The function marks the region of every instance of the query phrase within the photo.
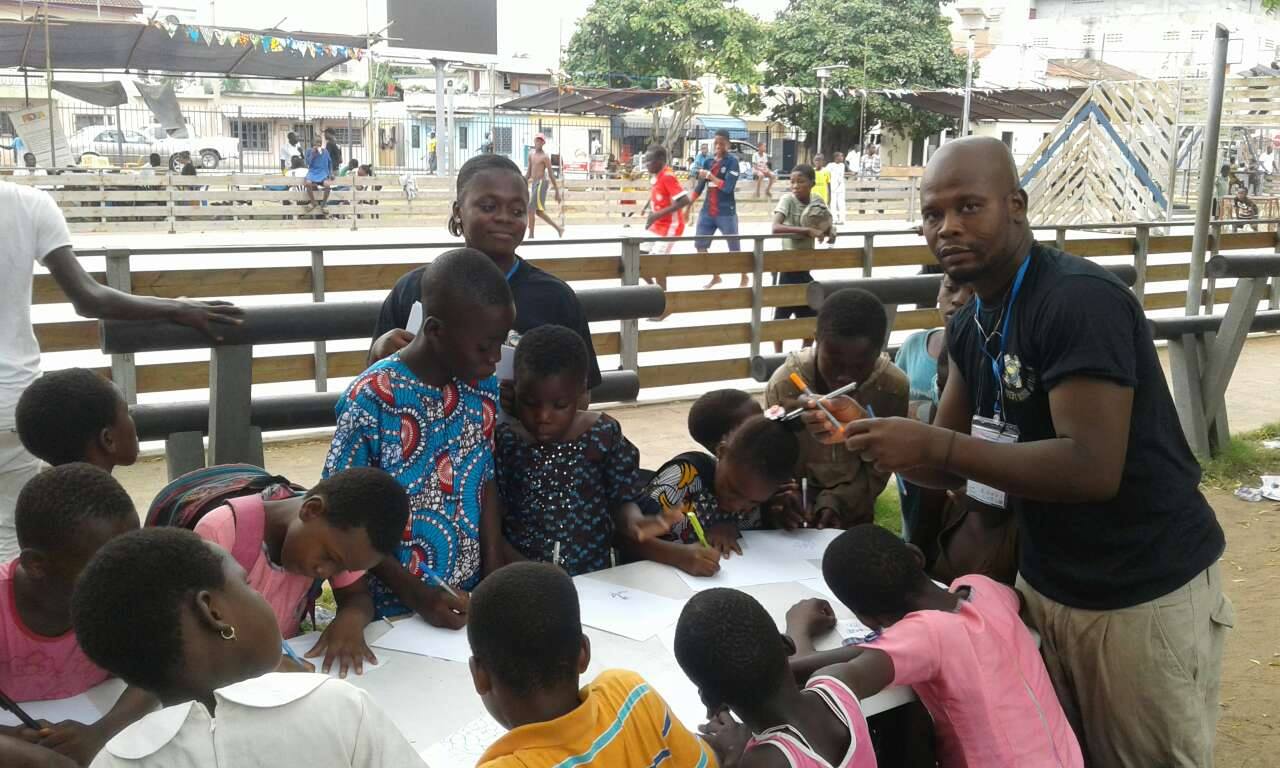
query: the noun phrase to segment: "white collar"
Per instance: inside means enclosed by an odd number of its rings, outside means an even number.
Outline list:
[[[139,760],[153,755],[173,740],[188,723],[209,722],[213,719],[203,705],[192,700],[151,713],[123,730],[106,744],[105,749],[115,757],[128,760]],[[214,691],[219,711],[227,704],[259,709],[272,708],[288,705],[306,696],[331,679],[328,675],[297,673],[271,673],[260,677],[240,682]]]

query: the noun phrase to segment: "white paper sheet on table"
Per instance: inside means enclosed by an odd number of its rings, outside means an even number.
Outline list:
[[[582,623],[587,626],[640,641],[647,640],[666,627],[674,624],[678,620],[684,602],[582,576],[574,579],[579,599]]]
[[[806,580],[820,577],[820,571],[807,560],[790,558],[773,558],[761,553],[753,553],[744,548],[744,555],[733,555],[729,559],[720,561],[720,569],[714,576],[706,577],[693,576],[678,570],[679,575],[692,590],[699,591],[720,587],[738,588],[766,584]]]
[[[433,627],[417,616],[395,622],[395,627],[370,644],[375,647],[404,652],[459,662],[467,662],[472,655],[465,630],[452,630]]]
[[[317,673],[321,673],[324,660],[323,656],[310,659],[305,659],[305,654],[313,648],[321,636],[322,632],[310,632],[287,640],[286,641],[293,651],[301,658],[313,664]],[[379,657],[379,663],[372,663],[365,659],[363,665],[363,670],[365,674],[381,668],[388,659]],[[341,664],[335,659],[328,674],[335,678],[340,676]],[[355,671],[352,667],[348,672],[348,678],[356,675]]]
[[[504,735],[507,731],[489,716],[485,715],[467,724],[450,736],[419,751],[420,755],[430,768],[474,768],[488,747]]]
[[[746,550],[773,558],[780,559],[795,558],[807,560],[820,560],[828,545],[844,531],[836,529],[800,529],[793,531],[743,531],[742,547]]]
[[[104,709],[93,702],[86,693],[73,697],[57,700],[19,703],[22,709],[34,719],[56,723],[66,720],[71,720],[86,724],[96,723],[108,710],[116,698],[109,697],[110,704]],[[0,710],[0,726],[16,726],[22,724],[18,717],[4,710]]]

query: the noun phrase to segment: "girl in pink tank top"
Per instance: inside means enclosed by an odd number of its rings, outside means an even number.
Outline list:
[[[785,724],[768,729],[747,741],[746,752],[769,745],[783,752],[792,768],[876,768],[877,763],[872,747],[868,727],[856,696],[841,681],[824,676],[811,679],[804,692],[816,694],[849,729],[850,743],[841,761],[832,764],[814,751],[800,732],[792,726]]]

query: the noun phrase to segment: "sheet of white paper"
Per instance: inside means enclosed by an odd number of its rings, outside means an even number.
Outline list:
[[[706,707],[702,702],[696,686],[685,676],[678,664],[672,663],[659,670],[652,671],[644,675],[645,679],[664,700],[670,710],[688,730],[695,731],[698,726],[707,722]]]
[[[672,599],[586,577],[581,576],[574,579],[579,599],[582,624],[639,641],[646,640],[677,621],[683,606],[682,601]]]
[[[286,641],[291,648],[300,657],[316,666],[316,672],[321,672],[324,660],[323,656],[306,660],[304,655],[313,648],[321,636],[322,632],[310,632],[290,639]],[[372,663],[364,659],[363,670],[365,674],[381,668],[389,659],[384,655],[379,658],[379,663]],[[332,677],[339,677],[341,669],[340,663],[335,660],[328,674]],[[354,676],[356,672],[352,668],[348,673],[348,677]]]
[[[807,560],[787,558],[773,558],[760,554],[751,553],[744,548],[744,555],[735,555],[726,560],[721,560],[719,571],[712,577],[697,577],[678,570],[679,575],[694,592],[719,587],[739,588],[756,585],[796,581],[820,577],[820,571]]]
[[[809,589],[819,594],[833,604],[840,604],[839,600],[830,589],[822,577],[798,581],[800,585]]]
[[[500,360],[497,365],[495,373],[499,381],[514,381],[515,376],[514,369],[515,347],[511,346],[507,344],[503,344],[500,349]]]
[[[70,719],[85,724],[95,723],[109,710],[116,697],[110,697],[106,708],[100,707],[91,700],[86,693],[77,696],[59,700],[19,703],[20,707],[34,719],[55,723]],[[0,726],[16,726],[22,724],[18,717],[4,710],[0,710]]]
[[[836,630],[845,645],[862,643],[867,641],[875,632],[854,617],[847,619],[841,619],[837,621]]]
[[[467,724],[447,738],[420,750],[419,754],[431,768],[474,768],[487,748],[504,735],[507,731],[490,717],[486,715]]]
[[[406,330],[415,336],[420,331],[423,320],[423,307],[420,301],[415,301],[411,308],[409,318],[406,324]]]
[[[376,647],[459,662],[466,662],[472,655],[465,630],[452,630],[433,627],[417,616],[395,622],[395,627],[370,644]]]
[[[796,558],[807,560],[820,560],[828,545],[844,531],[835,529],[800,529],[793,531],[744,531],[742,545],[744,550],[778,559]]]

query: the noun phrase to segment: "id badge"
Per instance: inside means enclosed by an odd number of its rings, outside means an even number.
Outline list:
[[[983,417],[975,416],[971,423],[971,435],[977,439],[993,442],[1010,444],[1018,442],[1019,430],[1015,425]],[[968,497],[994,508],[1005,509],[1007,505],[1007,494],[1003,491],[971,480],[967,482],[966,493]]]

